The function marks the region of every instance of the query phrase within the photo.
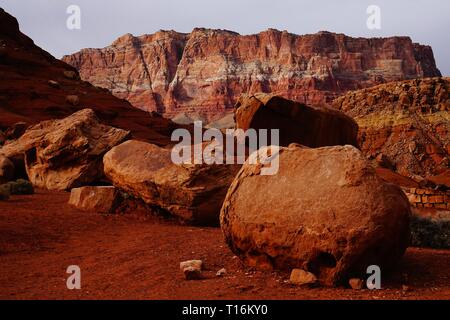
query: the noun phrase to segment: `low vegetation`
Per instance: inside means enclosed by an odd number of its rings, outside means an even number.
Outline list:
[[[19,179],[15,181],[11,181],[7,183],[0,185],[0,199],[2,199],[2,197],[7,197],[3,200],[9,198],[9,195],[27,195],[32,194],[34,193],[34,189],[32,185],[29,181],[23,179]]]
[[[450,220],[440,220],[436,219],[414,216],[411,221],[411,226],[412,246],[420,247],[441,248],[450,248]]]

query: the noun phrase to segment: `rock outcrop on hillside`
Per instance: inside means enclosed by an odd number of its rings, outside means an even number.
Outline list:
[[[349,93],[336,99],[333,104],[335,108],[339,109],[355,119],[359,126],[359,144],[363,152],[370,158],[382,159],[393,167],[395,171],[403,175],[419,179],[437,175],[442,175],[449,171],[450,161],[450,101],[449,90],[450,78],[429,78],[389,83]]]
[[[376,38],[370,39],[349,37],[345,35],[326,32],[301,36],[272,29],[253,35],[241,35],[231,31],[196,28],[188,34],[171,31],[160,31],[154,34],[136,37],[130,34],[120,37],[111,45],[102,49],[84,49],[62,59],[79,71],[82,79],[109,90],[118,97],[127,99],[136,107],[149,111],[156,111],[169,117],[182,113],[189,114],[202,114],[210,119],[231,110],[240,95],[258,92],[269,92],[300,102],[313,105],[329,102],[339,94],[389,81],[422,77],[440,76],[430,47],[414,43],[407,37]]]
[[[17,20],[0,8],[0,131],[10,132],[16,123],[21,123],[21,134],[29,126],[44,120],[66,117],[86,107],[93,109],[101,121],[112,126],[130,131],[134,137],[161,145],[169,143],[172,129],[178,127],[160,116],[149,114],[135,108],[126,101],[116,98],[107,90],[99,88],[81,80],[76,69],[52,56],[34,44],[33,40],[20,32]],[[18,136],[5,137],[12,140]]]

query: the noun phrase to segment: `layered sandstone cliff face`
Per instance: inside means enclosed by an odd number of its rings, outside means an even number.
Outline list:
[[[66,56],[62,59],[79,70],[82,79],[109,90],[118,97],[127,99],[136,107],[149,111],[156,111],[172,118],[179,113],[201,115],[210,119],[219,114],[231,110],[237,99],[243,93],[268,92],[308,104],[319,104],[328,102],[345,92],[395,80],[440,76],[430,47],[413,43],[409,37],[376,38],[372,39],[357,38],[326,32],[302,36],[270,29],[255,35],[241,35],[225,30],[194,29],[189,35],[172,31],[161,31],[154,34],[135,37],[130,34],[120,37],[111,46],[101,49],[84,49],[72,55]]]
[[[449,183],[448,174],[450,163],[450,98],[449,94],[450,78],[430,78],[389,83],[349,93],[335,100],[333,106],[345,112],[356,120],[359,126],[359,144],[362,150],[368,157],[377,158],[404,176],[409,176],[420,180],[420,177],[428,177],[436,175],[447,177],[442,183]]]
[[[106,90],[81,80],[76,70],[69,65],[55,58],[34,44],[33,40],[20,32],[17,20],[0,8],[0,138],[3,131],[20,121],[24,131],[26,127],[44,120],[59,118],[63,118],[77,111],[88,107],[92,109],[103,123],[131,131],[134,137],[162,145],[170,143],[170,135],[173,129],[177,127],[174,123],[157,115],[152,115],[135,108],[127,101],[119,99]]]

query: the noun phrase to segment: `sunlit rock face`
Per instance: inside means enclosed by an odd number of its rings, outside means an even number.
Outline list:
[[[294,100],[312,105],[327,103],[345,92],[390,81],[440,75],[430,47],[413,43],[409,37],[376,38],[370,39],[349,37],[345,35],[326,32],[301,36],[272,29],[253,35],[240,35],[234,32],[222,30],[196,29],[187,34],[170,31],[160,31],[154,34],[136,37],[130,34],[123,35],[111,45],[102,49],[84,49],[72,55],[66,56],[62,59],[79,70],[82,79],[112,91],[114,95],[129,100],[135,107],[149,111],[156,111],[168,117],[172,117],[180,113],[200,115],[212,120],[231,110],[241,93],[270,92]]]

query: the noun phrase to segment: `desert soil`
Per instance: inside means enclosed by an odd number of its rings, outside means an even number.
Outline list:
[[[287,283],[288,274],[280,272],[259,272],[246,269],[225,245],[219,228],[183,226],[176,222],[158,217],[135,214],[127,215],[103,215],[93,212],[83,212],[66,205],[70,194],[63,192],[38,191],[33,196],[14,196],[6,202],[0,202],[0,299],[7,299],[450,299],[450,250],[439,250],[416,248],[409,248],[398,268],[389,275],[382,275],[383,289],[375,291],[365,290],[358,291],[346,288],[298,288]],[[179,269],[179,262],[190,259],[203,259],[206,268],[204,280],[185,281]],[[66,268],[70,265],[78,265],[81,269],[81,290],[68,290],[66,286]],[[214,275],[220,268],[226,268],[228,274],[219,278]],[[407,279],[409,290],[403,290],[401,284]]]

